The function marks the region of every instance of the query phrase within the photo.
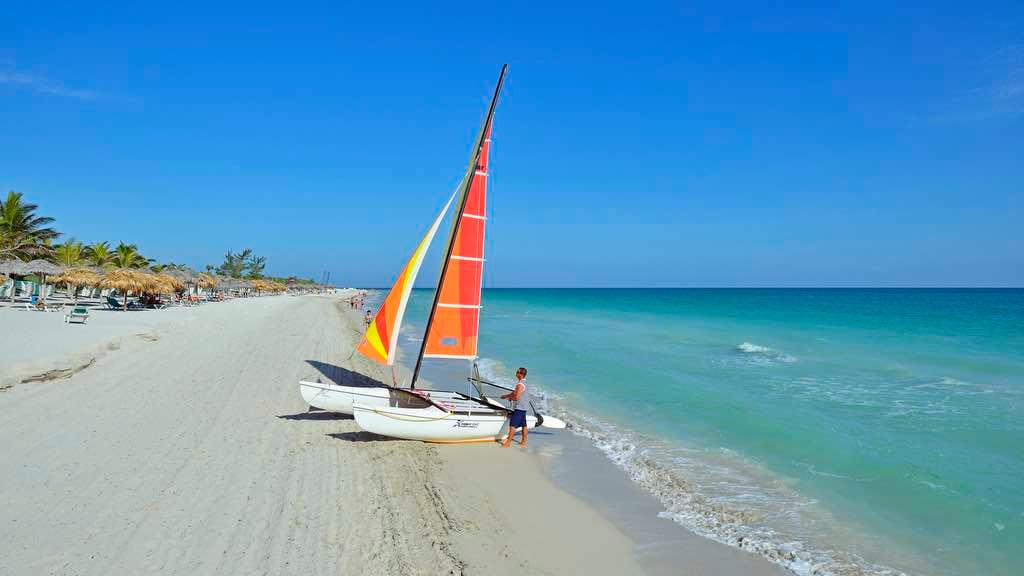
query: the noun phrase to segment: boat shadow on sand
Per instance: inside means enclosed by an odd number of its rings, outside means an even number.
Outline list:
[[[323,376],[336,385],[340,385],[358,387],[381,387],[386,385],[383,382],[357,372],[335,365],[315,360],[306,360],[306,363],[313,367]]]
[[[407,440],[400,439],[383,436],[364,431],[349,431],[351,432],[330,433],[325,435],[335,439],[351,442],[407,442]]]
[[[308,411],[293,414],[283,415],[278,415],[277,418],[289,420],[308,421],[325,421],[348,420],[352,420],[353,416],[351,415],[321,410],[316,408],[310,407]]]

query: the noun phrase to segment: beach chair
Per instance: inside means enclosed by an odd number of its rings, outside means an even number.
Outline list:
[[[89,317],[89,312],[87,308],[79,306],[72,308],[70,313],[64,315],[64,322],[69,324],[72,323],[80,323],[85,324]]]
[[[109,295],[106,298],[106,303],[109,309],[116,310],[122,309],[122,304],[115,298]]]

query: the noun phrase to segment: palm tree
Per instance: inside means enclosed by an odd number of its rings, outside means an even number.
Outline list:
[[[248,277],[254,279],[259,279],[263,277],[262,273],[266,265],[267,258],[264,256],[257,257],[252,255],[248,264],[249,274],[248,272]]]
[[[72,238],[62,244],[58,245],[54,248],[54,259],[57,263],[69,268],[79,266],[82,264],[85,258],[85,248],[83,244]]]
[[[172,262],[168,262],[163,264],[157,264],[150,267],[155,272],[160,273],[169,270],[178,270],[185,271],[189,270],[188,266],[184,264],[180,264]]]
[[[140,268],[149,264],[149,260],[142,256],[139,252],[135,244],[127,244],[120,242],[113,252],[111,261],[117,268]]]
[[[101,242],[95,243],[87,247],[86,254],[90,262],[97,266],[103,267],[110,264],[113,259],[113,254],[110,248],[109,242]]]
[[[35,215],[38,205],[22,202],[22,193],[10,191],[5,199],[0,200],[0,259],[9,258],[27,259],[32,257],[49,255],[53,248],[48,244],[61,234],[49,226],[55,219],[48,217]]]

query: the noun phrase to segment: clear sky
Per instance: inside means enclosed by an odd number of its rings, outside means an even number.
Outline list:
[[[19,190],[79,240],[134,241],[147,256],[197,266],[219,263],[225,250],[249,247],[269,258],[268,273],[316,276],[328,269],[341,285],[388,285],[459,178],[502,62],[511,68],[495,120],[487,283],[491,286],[755,286],[1024,285],[1024,3],[889,3],[686,3],[420,2],[177,4],[8,3],[0,18],[0,191]],[[436,277],[436,257],[424,266],[423,281]]]

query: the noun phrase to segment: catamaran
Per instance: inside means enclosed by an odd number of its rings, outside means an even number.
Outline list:
[[[474,144],[466,172],[458,187],[436,217],[405,265],[366,331],[356,351],[373,361],[393,367],[397,354],[398,334],[412,288],[424,257],[444,217],[454,203],[455,211],[437,286],[409,388],[400,387],[392,370],[392,385],[355,386],[307,381],[300,382],[300,391],[308,404],[321,409],[353,414],[360,427],[369,432],[400,438],[436,442],[466,442],[495,440],[507,423],[508,407],[486,396],[481,385],[500,386],[480,379],[476,363],[481,300],[486,199],[491,127],[495,108],[507,68],[506,64],[502,69],[483,123]],[[416,389],[424,358],[470,362],[472,374],[467,380],[473,385],[466,391]],[[565,428],[562,421],[535,411],[526,418],[529,427]]]

